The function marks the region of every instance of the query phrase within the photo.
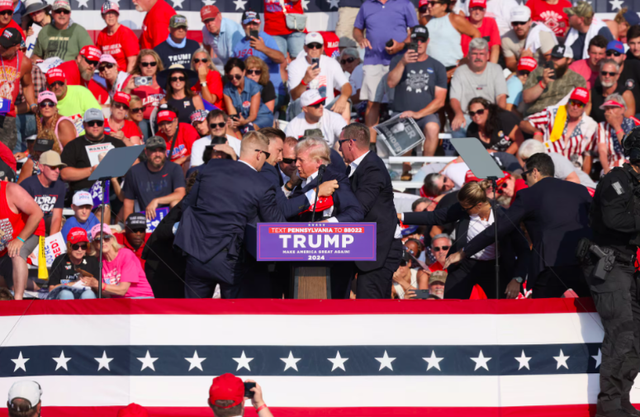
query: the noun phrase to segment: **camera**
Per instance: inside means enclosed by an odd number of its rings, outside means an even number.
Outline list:
[[[153,82],[152,77],[148,76],[140,76],[134,78],[134,85],[135,87],[146,86],[151,86]]]

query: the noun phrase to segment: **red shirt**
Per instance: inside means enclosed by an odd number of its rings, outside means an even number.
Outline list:
[[[264,32],[272,36],[284,35],[288,35],[294,32],[286,26],[286,18],[281,5],[280,0],[264,0],[264,17],[265,23],[264,28]],[[302,1],[292,2],[285,0],[284,2],[286,10],[288,14],[303,14]],[[306,28],[304,32],[306,34]]]
[[[65,74],[67,82],[67,85],[78,85],[83,86],[89,89],[100,104],[105,104],[109,98],[109,94],[106,88],[96,82],[93,78],[89,81],[84,80],[81,76],[76,60],[71,60],[62,63],[57,68],[61,69]]]
[[[121,129],[125,137],[130,139],[132,137],[137,136],[143,139],[143,135],[138,125],[134,122],[126,119],[123,128]],[[103,122],[105,122],[104,126],[105,134],[113,133],[110,127],[108,118]]]
[[[515,200],[516,196],[517,196],[517,192],[523,189],[528,188],[528,186],[524,180],[522,179],[516,179],[515,181],[514,190],[514,194],[511,200],[510,205],[511,206]]]
[[[192,145],[196,140],[200,139],[200,136],[195,128],[189,124],[183,123],[179,123],[178,128],[179,129],[178,133],[170,160],[174,163],[177,159],[191,155],[191,151]],[[163,132],[158,132],[157,134],[165,139],[167,148],[167,155],[169,158],[170,147],[171,149],[172,138],[168,139]]]
[[[4,60],[0,72],[0,98],[5,99],[10,101],[9,111],[6,116],[16,117],[15,105],[14,104],[20,91],[20,69],[25,59],[29,59],[20,51],[18,51],[12,59]]]
[[[496,45],[501,46],[501,40],[499,30],[496,22],[494,18],[489,17],[485,17],[482,22],[482,25],[478,29],[480,33],[483,38],[489,37],[488,41],[489,43],[489,50],[491,50],[492,46]],[[470,36],[463,34],[461,36],[461,44],[463,56],[467,56],[469,48],[469,44],[471,40]],[[469,17],[466,18],[469,20]]]
[[[12,151],[8,148],[8,146],[1,142],[0,143],[0,159],[12,168],[14,172],[17,170],[17,162],[14,156]]]
[[[137,38],[132,30],[121,24],[113,35],[108,35],[107,28],[104,28],[99,34],[97,40],[96,45],[103,53],[112,55],[116,59],[120,71],[126,72],[127,68],[127,57],[136,56],[139,54],[140,50]]]
[[[551,5],[543,0],[528,0],[525,5],[531,9],[531,20],[535,22],[542,22],[551,29],[552,29],[557,37],[564,37],[569,29],[569,22],[567,14],[565,13],[563,9],[572,7],[572,3],[567,0],[560,0],[556,5]]]
[[[169,33],[169,26],[170,18],[177,13],[165,0],[157,0],[156,4],[147,13],[143,21],[142,29],[143,31],[140,40],[140,49],[152,49],[161,43],[167,40]]]
[[[142,253],[151,234],[146,232],[144,242],[137,250],[133,248],[126,238],[124,232],[119,233],[115,233],[115,236],[118,243],[131,250],[136,256],[140,261],[143,271],[145,267],[145,260],[141,258]]]
[[[207,75],[206,81],[207,83],[207,87],[210,93],[216,96],[217,100],[215,103],[211,103],[226,113],[223,97],[223,85],[222,78],[219,72],[211,69]],[[193,91],[200,93],[202,89],[200,81],[198,81],[192,88]]]
[[[165,94],[163,89],[159,86],[155,80],[153,86],[143,86],[137,87],[132,90],[132,94],[136,95],[142,100],[144,111],[144,119],[149,121],[152,111],[158,106],[160,101],[164,98]]]

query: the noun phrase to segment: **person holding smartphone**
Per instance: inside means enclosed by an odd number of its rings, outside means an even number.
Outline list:
[[[213,379],[209,392],[208,403],[213,412],[214,417],[233,416],[244,416],[244,400],[249,398],[259,417],[273,417],[263,398],[261,386],[256,382],[249,379],[244,382],[239,378],[230,373],[226,373]]]

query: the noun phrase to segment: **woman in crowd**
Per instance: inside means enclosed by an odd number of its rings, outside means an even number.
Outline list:
[[[79,227],[74,227],[69,232],[67,238],[67,253],[59,256],[55,258],[50,269],[49,280],[49,292],[48,299],[72,300],[73,299],[92,299],[96,298],[95,293],[89,288],[80,288],[75,284],[84,276],[98,276],[99,272],[99,261],[93,256],[88,256],[89,239],[86,230]]]
[[[146,140],[151,135],[150,119],[153,111],[164,97],[164,91],[157,81],[157,74],[164,69],[161,59],[155,51],[148,49],[144,49],[139,54],[134,68],[131,74],[132,76],[125,91],[140,98],[143,105],[143,116],[144,122],[138,124]]]
[[[246,77],[254,81],[262,86],[261,99],[267,108],[273,113],[274,111],[276,100],[276,94],[275,89],[271,81],[269,80],[270,76],[268,71],[268,67],[263,60],[256,56],[250,56],[245,60],[246,72]]]
[[[129,74],[135,66],[137,56],[139,52],[138,39],[131,29],[119,23],[119,4],[115,1],[107,0],[102,6],[101,11],[101,15],[107,25],[99,34],[95,45],[104,53],[111,54],[117,62],[118,69]]]
[[[208,111],[204,110],[196,110],[191,114],[190,118],[192,126],[194,127],[200,136],[202,138],[210,135],[210,128],[207,122]]]
[[[36,117],[37,130],[38,138],[45,138],[54,141],[53,150],[61,154],[63,148],[72,140],[77,137],[77,132],[74,124],[71,119],[60,115],[57,106],[57,99],[54,93],[47,91],[43,91],[38,96],[39,117]]]
[[[137,125],[140,130],[141,134],[143,134],[141,126],[144,122],[144,109],[142,101],[138,96],[132,95],[131,96],[129,107],[129,119]],[[142,136],[142,142],[146,141],[147,137]]]
[[[200,48],[194,52],[191,61],[191,69],[197,73],[198,77],[198,82],[191,88],[194,92],[199,93],[204,100],[224,111],[225,111],[223,96],[223,84],[222,77],[213,63],[210,55],[205,48]]]
[[[178,119],[180,123],[190,124],[190,115],[195,110],[204,110],[204,105],[201,97],[192,91],[191,85],[194,85],[197,79],[197,74],[193,71],[186,69],[181,65],[172,65],[171,67],[161,72],[158,77],[159,84],[165,86],[166,96],[161,100],[161,104],[168,104],[178,111]]]
[[[391,298],[405,299],[409,299],[415,296],[414,290],[418,288],[417,274],[419,270],[412,268],[412,260],[409,253],[405,252],[396,271],[393,275],[392,295]]]
[[[132,77],[127,72],[119,71],[117,62],[113,56],[109,54],[102,54],[99,61],[98,68],[99,75],[105,79],[107,86],[107,90],[112,100],[116,92],[123,91],[128,84],[129,80]]]
[[[507,152],[511,154],[515,154],[519,146],[524,140],[523,135],[519,127],[519,120],[517,116],[511,112],[501,109],[496,105],[479,96],[471,100],[469,104],[468,110],[472,121],[469,126],[467,132],[468,137],[477,137],[486,149],[501,152]]]
[[[241,60],[237,58],[230,58],[225,65],[225,72],[226,76],[229,81],[224,88],[224,94],[225,104],[231,119],[231,126],[236,129],[248,128],[249,124],[253,124],[254,129],[258,129],[262,127],[271,127],[273,124],[273,115],[262,101],[260,95],[262,88],[259,84],[252,80],[245,77],[246,71],[245,63]]]
[[[22,28],[28,37],[35,33],[32,26],[34,23],[41,27],[43,27],[51,23],[51,17],[50,12],[52,6],[40,0],[27,0],[25,3],[25,12],[22,19]]]
[[[129,111],[131,98],[129,94],[122,92],[117,92],[112,99],[110,108],[111,112],[109,118],[105,119],[104,132],[112,137],[122,140],[127,146],[138,145],[142,144],[142,133],[136,123],[130,120],[125,120]]]
[[[82,277],[83,283],[98,292],[98,285],[102,285],[102,293],[113,298],[153,298],[153,293],[141,265],[140,261],[132,251],[118,244],[108,224],[98,224],[91,229],[90,236],[92,240],[90,255],[95,256],[100,247],[100,230],[104,231],[103,244],[102,283],[93,277]]]

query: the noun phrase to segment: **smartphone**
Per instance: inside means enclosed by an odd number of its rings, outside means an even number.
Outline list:
[[[153,83],[152,77],[148,76],[139,76],[134,78],[134,86],[138,87],[141,86],[151,86]]]
[[[551,79],[555,80],[556,79],[555,72],[555,68],[553,63],[554,62],[550,60],[550,61],[545,62],[544,66],[547,68],[551,69],[554,71],[550,78]]]
[[[254,392],[251,391],[251,389],[256,387],[256,383],[254,382],[244,382],[245,391],[244,393],[244,397],[249,398],[253,398],[254,396]]]
[[[239,120],[239,116],[236,114],[232,115],[229,117],[234,120]]]
[[[250,37],[255,38],[257,41],[259,38],[259,31],[255,30],[251,30],[250,33]]]
[[[411,50],[416,53],[418,52],[418,43],[414,41],[411,41],[408,46],[408,49]]]
[[[393,47],[394,41],[395,40],[391,39],[385,44],[385,46],[391,48],[389,47]]]
[[[316,68],[319,67],[319,63],[320,59],[318,58],[313,58],[312,57],[311,62],[312,67]]]
[[[429,298],[430,293],[428,289],[416,289],[415,292],[415,299],[425,299],[425,300]]]

